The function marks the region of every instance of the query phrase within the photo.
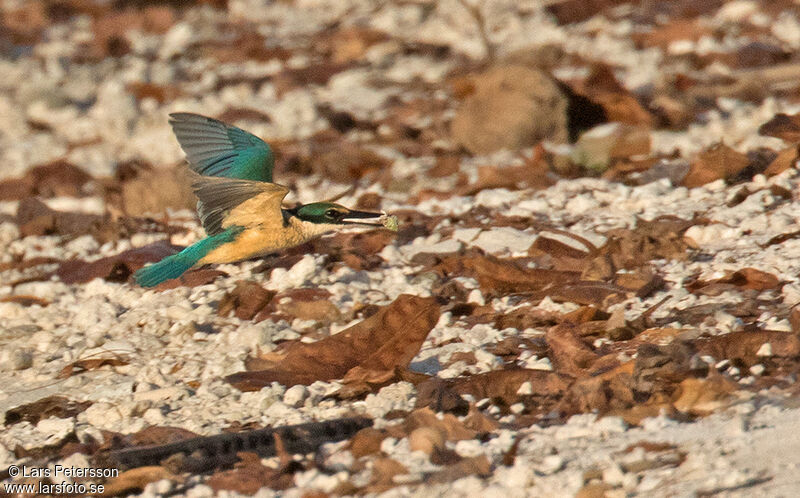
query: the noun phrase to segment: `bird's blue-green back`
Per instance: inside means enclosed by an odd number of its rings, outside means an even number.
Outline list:
[[[215,119],[191,113],[172,113],[170,117],[170,123],[177,138],[188,159],[191,169],[201,175],[232,178],[266,182],[272,182],[274,160],[272,152],[268,144],[254,135],[238,128]]]

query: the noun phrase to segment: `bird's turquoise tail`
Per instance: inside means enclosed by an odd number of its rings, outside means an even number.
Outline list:
[[[167,280],[178,278],[214,249],[225,243],[230,242],[242,231],[242,227],[232,227],[220,233],[199,241],[176,254],[167,257],[158,262],[140,269],[134,273],[134,281],[142,287],[153,287]]]

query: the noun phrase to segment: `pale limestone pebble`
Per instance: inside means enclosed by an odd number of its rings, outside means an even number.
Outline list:
[[[459,455],[466,458],[473,457],[481,455],[485,453],[485,449],[480,441],[472,439],[473,440],[461,440],[456,442],[454,449]]]
[[[464,214],[472,208],[472,200],[467,197],[459,197],[455,196],[444,199],[427,199],[417,204],[414,208],[419,212],[426,215],[450,214],[458,216]]]
[[[515,254],[522,253],[526,253],[537,237],[533,234],[518,230],[511,227],[498,227],[488,230],[484,230],[469,244],[480,248],[488,253],[510,253]]]
[[[312,489],[320,491],[324,493],[333,493],[337,487],[348,480],[349,476],[348,472],[342,471],[332,474],[322,473],[317,467],[312,469],[294,474],[294,484],[300,488],[307,489]]]
[[[485,300],[480,290],[478,289],[472,289],[469,293],[467,299],[467,303],[473,303],[479,306],[486,305]]]
[[[244,61],[232,64],[222,64],[216,68],[215,77],[220,78],[235,79],[240,78],[253,80],[266,78],[280,73],[284,69],[284,65],[279,59],[272,59],[266,62],[251,60]],[[255,105],[257,99],[266,98],[274,99],[274,87],[271,83],[267,82],[257,91],[249,105]]]
[[[395,299],[401,294],[409,294],[424,297],[431,296],[431,286],[409,280],[408,268],[389,267],[378,271],[369,272],[372,293],[369,295],[370,301],[376,304],[387,304]]]
[[[168,479],[162,479],[157,481],[148,483],[144,488],[140,496],[143,498],[154,498],[171,494],[174,488],[174,484],[172,480]]]
[[[229,334],[231,344],[243,347],[248,351],[253,351],[257,349],[263,352],[271,351],[273,347],[271,340],[272,332],[276,329],[266,325],[262,325],[264,322],[257,324],[252,324],[244,323],[235,330]]]
[[[152,402],[157,403],[169,401],[176,401],[185,398],[190,395],[190,391],[185,387],[180,385],[142,390],[139,386],[147,386],[147,383],[139,383],[137,386],[133,399],[138,402]]]
[[[474,204],[494,208],[501,208],[518,203],[520,199],[524,199],[524,191],[511,191],[504,188],[498,189],[483,189],[474,196]]]
[[[525,490],[533,485],[536,479],[535,473],[531,471],[532,467],[538,473],[542,474],[529,457],[523,456],[517,456],[512,466],[498,466],[493,474],[490,478],[491,481],[500,485],[507,491],[515,491],[518,493],[524,493],[520,496],[526,496]],[[552,457],[556,457],[556,455],[549,455],[545,460]],[[559,467],[556,471],[561,470]]]
[[[42,124],[54,129],[64,128],[78,118],[79,112],[76,107],[68,106],[52,106],[47,102],[43,100],[36,100],[29,103],[26,108],[26,117],[29,121]]]
[[[95,402],[83,412],[77,415],[77,421],[89,424],[99,429],[108,430],[115,430],[119,428],[124,418],[131,414],[122,412],[118,407],[113,404],[105,402]]]
[[[16,348],[9,350],[7,348],[3,348],[2,352],[0,352],[0,364],[3,370],[8,370],[15,371],[28,369],[33,366],[34,358],[33,353],[30,349],[20,348]]]
[[[755,14],[759,13],[759,7],[757,3],[751,0],[735,0],[724,3],[714,15],[713,20],[719,23],[732,23],[741,22],[749,19]]]
[[[729,99],[718,99],[718,104],[725,109],[709,111],[702,124],[694,123],[689,125],[686,131],[681,133],[657,131],[652,132],[652,152],[664,152],[678,149],[683,157],[690,157],[718,142],[723,141],[742,153],[761,146],[777,150],[782,148],[783,141],[770,137],[760,136],[757,131],[759,126],[770,119],[777,113],[782,112],[791,114],[796,112],[796,104],[781,103],[772,98],[768,98],[758,105],[746,104]]]
[[[309,421],[308,415],[297,409],[289,406],[280,401],[276,401],[270,405],[266,409],[261,412],[261,420],[267,421],[272,425],[280,425],[284,424],[289,425],[304,423]],[[232,415],[235,415],[236,411],[234,409]]]
[[[538,370],[552,371],[553,369],[552,363],[548,357],[544,357],[540,358],[529,351],[523,351],[517,361],[519,365],[523,368]]]
[[[445,368],[438,371],[437,376],[444,379],[453,379],[462,376],[478,374],[482,372],[477,365],[469,365],[464,361],[456,361]]]
[[[522,216],[532,213],[549,213],[551,210],[549,203],[545,198],[540,198],[536,198],[523,200],[509,208],[508,214],[511,216],[517,215]]]
[[[734,228],[730,228],[720,224],[713,224],[704,226],[694,225],[685,232],[685,237],[690,239],[699,246],[706,246],[713,247],[732,239],[728,237],[735,237],[738,230]]]
[[[158,51],[158,57],[165,60],[182,53],[193,38],[193,30],[191,25],[185,22],[180,22],[173,25],[165,35],[161,39],[161,45]]]
[[[210,486],[203,484],[198,484],[193,486],[186,490],[185,494],[187,498],[210,498],[216,495],[214,491]]]
[[[30,167],[54,161],[64,156],[67,152],[66,145],[48,133],[32,133],[17,141],[5,145],[0,152],[0,162],[4,165],[1,179],[22,176]]]
[[[299,384],[286,389],[283,399],[283,403],[291,407],[296,408],[301,407],[309,396],[308,390],[306,386]]]
[[[638,484],[638,477],[632,473],[626,473],[616,462],[612,462],[603,470],[602,475],[603,481],[608,484],[615,487],[620,487],[628,491],[634,490]]]
[[[52,444],[59,442],[74,430],[75,424],[75,417],[65,418],[50,417],[39,420],[36,425],[36,430],[46,437]]]
[[[552,300],[549,296],[547,296],[539,302],[536,307],[543,310],[547,311],[551,311],[564,314],[568,313],[575,310],[579,308],[578,304],[565,302],[566,303],[557,303]]]
[[[771,33],[777,38],[788,45],[795,48],[800,47],[800,22],[794,14],[789,12],[781,12],[778,16],[778,18],[771,23]]]
[[[397,439],[393,437],[389,437],[382,440],[380,448],[383,453],[403,463],[408,469],[410,473],[436,469],[439,467],[432,464],[428,456],[421,452],[413,452],[410,447],[408,438]]]
[[[766,343],[762,344],[759,348],[756,353],[757,356],[762,357],[771,357],[773,354],[771,343]]]
[[[14,101],[4,92],[0,97],[0,112],[5,118],[0,126],[0,144],[9,145],[22,140],[26,138],[30,132],[25,115],[24,108]],[[7,75],[13,71],[14,65],[10,66],[0,61],[0,70]],[[16,173],[7,171],[4,170],[0,179],[4,179],[10,177],[15,176],[21,172]]]
[[[271,271],[268,287],[277,291],[281,291],[293,288],[302,287],[305,282],[313,276],[316,272],[318,265],[317,259],[311,255],[306,255],[288,270],[281,268],[277,268]]]
[[[102,137],[111,144],[123,149],[129,139],[130,128],[136,120],[138,114],[134,97],[128,93],[123,82],[115,79],[110,78],[99,84],[97,90],[97,100],[88,113],[90,118],[98,123],[98,128]]]
[[[128,376],[116,374],[112,372],[104,372],[99,373],[108,375],[98,375],[95,381],[99,384],[92,392],[87,395],[87,399],[101,401],[105,401],[125,399],[129,399],[134,389],[134,379]]]
[[[299,89],[285,93],[280,99],[270,103],[268,107],[272,122],[263,125],[263,130],[260,135],[274,139],[289,138],[307,138],[317,132],[327,128],[327,121],[318,114],[316,108],[317,102],[309,90]],[[252,128],[253,133],[258,133],[258,126]]]
[[[176,143],[171,140],[165,140],[165,137],[170,137],[172,133],[166,114],[160,110],[145,114],[135,120],[131,131],[127,133],[127,139],[119,152],[123,157],[131,159],[140,158],[158,167],[165,167],[177,163],[183,159],[183,155]]]
[[[507,336],[516,333],[516,329],[509,329],[499,330],[488,324],[478,324],[468,330],[462,331],[460,335],[462,342],[476,348],[480,348],[485,345],[495,343],[500,341]]]
[[[11,448],[22,447],[26,449],[30,449],[39,448],[47,444],[52,444],[53,440],[48,443],[49,436],[37,430],[35,426],[25,420],[5,427],[0,434],[0,446]]]
[[[790,323],[787,319],[780,319],[774,316],[770,316],[763,322],[765,329],[776,331],[791,332],[793,331],[792,325]]]
[[[34,333],[30,338],[29,344],[37,351],[41,353],[51,352],[61,347],[63,342],[54,337],[50,332],[42,330]],[[0,315],[3,315],[3,307],[0,305]]]
[[[382,388],[375,394],[368,394],[363,403],[368,416],[375,419],[383,417],[387,413],[394,410],[408,411],[413,409],[415,389],[412,383],[402,381]]]
[[[563,456],[555,454],[544,456],[538,463],[531,463],[536,472],[541,475],[552,475],[562,470],[566,466],[567,462]]]
[[[594,414],[581,414],[570,417],[566,424],[555,428],[553,435],[556,440],[561,440],[622,433],[627,429],[627,424],[619,417],[604,417],[598,420]]]
[[[474,227],[476,228],[456,228],[451,235],[452,239],[469,244],[473,242],[483,230],[480,228]],[[440,228],[438,225],[436,229]],[[443,220],[446,221],[450,220]]]
[[[20,284],[15,287],[13,294],[18,295],[30,295],[50,301],[56,301],[62,296],[68,294],[70,290],[69,286],[57,281],[46,281],[42,282],[29,282]]]
[[[462,243],[456,240],[448,239],[441,241],[441,237],[438,233],[427,237],[417,237],[411,243],[400,247],[399,249],[404,258],[409,259],[413,258],[416,254],[424,253],[443,254],[456,252],[461,249]]]

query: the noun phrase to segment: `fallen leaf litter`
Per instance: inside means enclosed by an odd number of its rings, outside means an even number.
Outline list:
[[[780,495],[797,484],[800,449],[795,433],[800,314],[797,202],[798,114],[798,10],[787,2],[679,2],[637,3],[560,1],[521,7],[512,1],[366,4],[307,2],[302,6],[253,0],[224,0],[132,7],[123,2],[5,2],[0,9],[3,84],[0,131],[0,369],[7,380],[0,389],[0,464],[92,466],[102,454],[187,441],[228,441],[228,460],[193,469],[196,448],[172,459],[142,459],[106,486],[109,494],[266,495],[373,493],[524,496],[707,495]],[[344,192],[341,203],[385,212],[383,230],[341,233],[256,261],[199,269],[147,292],[129,283],[132,272],[202,237],[178,147],[170,137],[166,116],[173,111],[199,112],[235,123],[271,141],[277,157],[276,175],[304,202]],[[290,428],[309,423],[326,433],[311,448],[294,447]],[[245,435],[270,433],[269,452],[233,451]],[[372,428],[337,431],[348,420],[368,420]]]

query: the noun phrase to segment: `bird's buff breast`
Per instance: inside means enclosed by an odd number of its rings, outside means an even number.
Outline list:
[[[273,252],[299,245],[319,235],[337,229],[337,225],[317,225],[301,221],[293,217],[286,226],[282,225],[278,227],[259,225],[247,228],[239,234],[234,241],[224,244],[209,252],[204,258],[199,261],[198,265],[213,263],[229,263],[266,255]]]
[[[234,241],[224,244],[208,253],[198,264],[221,263],[227,263],[239,261],[265,255],[281,249],[292,247],[307,241],[299,232],[287,228],[277,229],[267,229],[256,227],[244,230]]]

